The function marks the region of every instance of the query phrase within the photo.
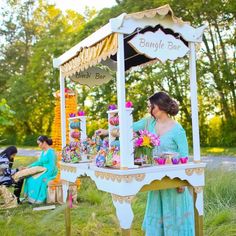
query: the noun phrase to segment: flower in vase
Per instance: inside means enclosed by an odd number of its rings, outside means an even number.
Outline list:
[[[143,140],[142,146],[150,147],[151,149],[151,146],[150,141],[151,143],[150,137],[146,136],[145,137],[144,135]]]
[[[144,138],[140,137],[136,139],[135,143],[135,147],[141,147],[143,143],[143,139]]]
[[[146,162],[150,164],[154,163],[153,162],[152,152],[154,147],[160,145],[160,140],[158,136],[149,132],[150,131],[145,130],[141,130],[135,139],[135,157],[138,158],[146,159]]]

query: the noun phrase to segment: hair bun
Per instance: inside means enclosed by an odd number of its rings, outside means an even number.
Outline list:
[[[173,116],[177,115],[179,111],[179,107],[177,102],[175,100],[171,100],[170,105],[169,103],[168,114],[172,116]]]
[[[52,139],[50,138],[47,139],[47,144],[51,146],[53,143]]]

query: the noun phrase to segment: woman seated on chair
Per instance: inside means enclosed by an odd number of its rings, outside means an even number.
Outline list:
[[[29,167],[40,166],[45,167],[46,171],[39,176],[36,177],[32,176],[26,178],[24,188],[24,194],[28,199],[29,203],[34,203],[38,204],[43,203],[46,201],[47,197],[47,188],[48,182],[52,180],[56,177],[57,173],[57,165],[56,167],[57,160],[55,152],[50,146],[52,145],[52,139],[50,139],[46,136],[39,136],[37,140],[37,142],[39,146],[42,150],[42,152],[38,160],[30,165],[29,166]]]
[[[5,188],[3,188],[3,186],[10,187],[8,186],[13,186],[15,187],[14,192],[15,197],[16,195],[17,201],[19,204],[20,202],[20,195],[23,183],[23,179],[19,180],[20,181],[15,182],[12,177],[18,170],[23,168],[24,167],[15,168],[17,169],[12,169],[14,158],[17,152],[17,148],[14,146],[10,146],[0,153],[0,185],[2,186],[1,190],[2,188],[1,194],[4,195],[4,194],[9,196],[13,199],[14,199],[14,195],[13,197],[10,193],[6,193],[9,191]],[[4,198],[5,202],[9,200],[5,199]]]

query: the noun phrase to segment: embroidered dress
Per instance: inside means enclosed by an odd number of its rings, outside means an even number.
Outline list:
[[[47,171],[38,177],[36,178],[33,176],[26,178],[24,188],[24,194],[28,197],[28,201],[32,203],[42,203],[46,201],[47,197],[47,186],[48,182],[52,180],[56,177],[57,173],[56,161],[56,155],[53,149],[52,150],[51,148],[46,151],[42,151],[42,152],[39,159],[35,162],[30,165],[30,167],[37,166],[41,166],[46,167]]]
[[[148,192],[147,202],[145,215],[142,227],[145,230],[146,236],[195,236],[194,223],[194,211],[193,198],[188,188],[186,187],[184,193],[179,193],[174,189],[160,190],[152,191]],[[160,143],[159,152],[177,152],[183,157],[188,156],[188,146],[185,131],[179,123],[177,123],[164,134],[160,136]],[[156,120],[152,118],[144,118],[139,121],[134,123],[134,131],[138,131],[140,130],[147,129],[149,132],[156,133],[155,128]]]

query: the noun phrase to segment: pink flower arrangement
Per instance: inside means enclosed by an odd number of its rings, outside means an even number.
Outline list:
[[[146,130],[142,130],[140,131],[139,132],[139,136],[136,138],[135,143],[135,147],[146,147],[151,148],[157,146],[161,145],[160,144],[160,140],[159,136],[158,136],[155,134],[153,134]]]
[[[160,137],[155,134],[153,134],[146,130],[141,130],[137,136],[135,138],[135,143],[134,141],[135,149],[135,156],[136,158],[140,158],[143,156],[147,157],[146,158],[146,163],[152,164],[154,160],[153,161],[152,152],[154,147],[160,145]]]

